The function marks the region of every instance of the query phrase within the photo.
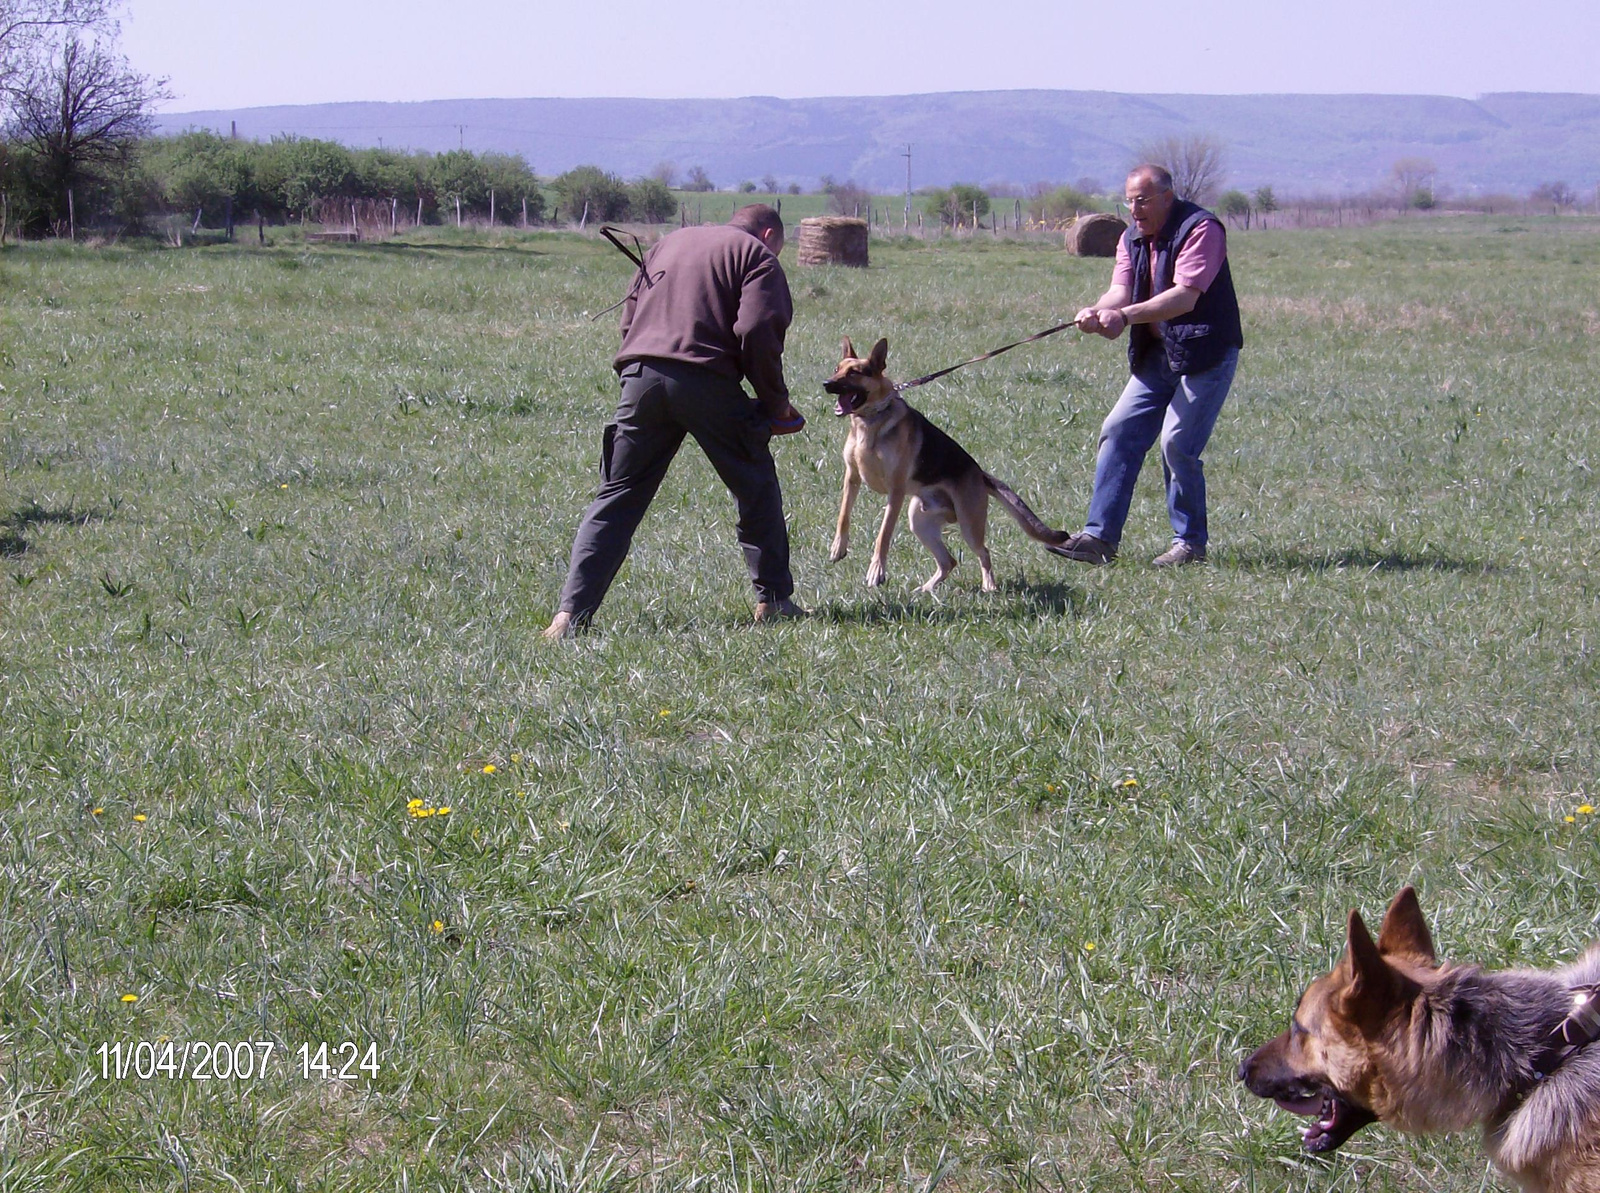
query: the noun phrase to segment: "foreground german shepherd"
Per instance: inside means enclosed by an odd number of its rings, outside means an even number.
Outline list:
[[[1408,885],[1390,903],[1375,943],[1357,911],[1349,912],[1347,949],[1334,970],[1313,982],[1300,999],[1288,1031],[1255,1051],[1240,1065],[1239,1076],[1251,1091],[1313,1121],[1302,1132],[1308,1152],[1330,1153],[1368,1122],[1379,1121],[1405,1132],[1439,1132],[1481,1125],[1487,1152],[1496,1166],[1530,1193],[1600,1193],[1600,1044],[1585,1048],[1579,1042],[1600,1024],[1592,1012],[1600,996],[1585,988],[1600,983],[1600,945],[1574,964],[1551,971],[1495,971],[1438,961],[1415,892]]]
[[[1007,485],[986,473],[962,447],[901,398],[893,382],[885,377],[888,341],[880,338],[867,358],[859,358],[848,336],[842,342],[843,359],[824,389],[837,397],[835,413],[851,420],[843,452],[845,468],[842,501],[829,561],[836,562],[847,555],[851,511],[862,483],[889,497],[867,574],[867,585],[880,586],[886,578],[888,549],[906,497],[910,496],[909,518],[913,531],[934,556],[938,569],[918,590],[930,593],[949,575],[956,562],[943,543],[942,528],[953,520],[980,561],[983,591],[994,591],[997,587],[985,539],[989,496],[995,496],[1029,536],[1044,544],[1058,544],[1070,536],[1049,527]]]

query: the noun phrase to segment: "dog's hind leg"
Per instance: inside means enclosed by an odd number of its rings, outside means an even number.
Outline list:
[[[866,581],[868,587],[875,587],[883,584],[887,576],[887,556],[894,531],[898,522],[905,496],[904,490],[896,490],[888,493],[888,503],[878,535],[876,539]]]
[[[958,489],[954,495],[955,507],[954,516],[959,525],[962,536],[979,560],[982,577],[982,589],[987,592],[996,591],[998,587],[992,566],[991,557],[985,543],[988,507],[988,490],[974,485],[971,490]]]
[[[909,505],[908,518],[913,531],[934,557],[937,567],[936,571],[918,590],[930,594],[947,578],[956,565],[956,561],[945,545],[942,534],[943,527],[954,519],[953,511],[946,505],[925,503],[921,496],[914,496]]]

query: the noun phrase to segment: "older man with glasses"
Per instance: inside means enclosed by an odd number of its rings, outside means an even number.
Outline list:
[[[1159,438],[1173,540],[1169,549],[1153,559],[1154,567],[1175,567],[1204,561],[1208,542],[1206,495],[1201,457],[1233,379],[1243,341],[1238,305],[1226,256],[1226,233],[1218,217],[1175,194],[1170,173],[1158,165],[1137,166],[1127,177],[1125,195],[1134,222],[1120,241],[1110,287],[1097,301],[1076,314],[1077,328],[1115,340],[1128,328],[1130,380],[1101,427],[1093,493],[1085,528],[1049,550],[1071,559],[1099,566],[1116,558],[1135,484],[1147,453]]]

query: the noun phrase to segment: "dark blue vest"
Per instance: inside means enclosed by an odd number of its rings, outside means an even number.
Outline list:
[[[1180,375],[1206,371],[1218,364],[1227,349],[1243,347],[1242,326],[1229,266],[1225,258],[1220,270],[1191,312],[1165,322],[1160,338],[1148,323],[1131,325],[1128,349],[1130,368],[1137,371],[1151,351],[1163,346],[1169,368]],[[1222,226],[1213,214],[1190,202],[1177,199],[1165,223],[1153,239],[1139,235],[1136,225],[1129,225],[1123,237],[1133,269],[1133,303],[1143,302],[1173,286],[1175,259],[1189,235],[1202,221],[1213,220]],[[1152,291],[1150,254],[1155,252],[1157,285]]]

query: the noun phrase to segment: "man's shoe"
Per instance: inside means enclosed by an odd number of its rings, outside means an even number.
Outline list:
[[[575,635],[578,627],[574,624],[571,612],[563,611],[557,613],[550,624],[542,633],[542,637],[548,641],[556,641]]]
[[[810,615],[809,611],[787,598],[774,602],[761,601],[756,607],[754,619],[757,623],[764,623],[787,619],[803,618]]]
[[[1175,539],[1171,547],[1152,561],[1152,566],[1159,568],[1169,568],[1201,563],[1207,558],[1204,546],[1197,546],[1181,539]]]
[[[1046,550],[1069,559],[1098,566],[1111,563],[1117,556],[1117,546],[1085,532],[1080,532],[1071,535],[1060,544],[1045,544]]]

